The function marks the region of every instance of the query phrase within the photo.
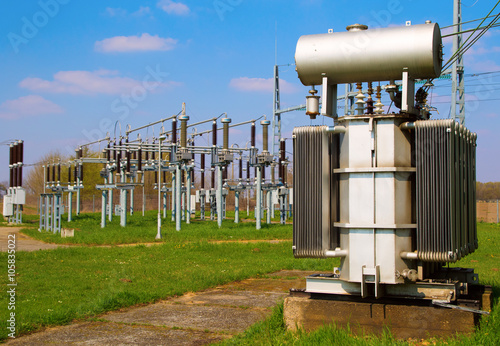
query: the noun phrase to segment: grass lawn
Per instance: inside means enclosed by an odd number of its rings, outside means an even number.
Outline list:
[[[115,216],[112,222],[108,223],[105,228],[100,228],[101,214],[97,213],[82,214],[74,217],[72,222],[63,221],[61,227],[75,229],[75,238],[61,238],[59,234],[54,234],[48,231],[38,232],[36,228],[28,228],[22,231],[31,237],[50,243],[67,244],[107,245],[152,242],[185,242],[211,240],[243,240],[266,239],[292,239],[292,225],[269,224],[262,223],[262,230],[256,231],[254,222],[242,222],[236,225],[232,219],[224,220],[221,228],[219,229],[216,221],[192,219],[190,225],[182,221],[181,231],[176,231],[174,222],[170,218],[162,219],[162,240],[154,240],[157,233],[157,211],[148,211],[143,218],[142,213],[137,213],[127,218],[127,227],[121,227],[119,218]]]
[[[197,291],[222,284],[284,269],[308,269],[327,270],[331,268],[331,263],[318,260],[296,260],[291,255],[291,242],[284,242],[276,244],[260,243],[246,244],[213,244],[204,243],[172,244],[166,243],[158,246],[148,247],[144,246],[100,248],[77,247],[31,252],[18,252],[16,257],[17,273],[16,313],[18,332],[22,334],[44,326],[64,324],[76,319],[95,316],[106,311],[141,303],[150,303],[160,299],[182,294],[191,291]],[[7,295],[3,294],[0,300],[0,306],[8,306]],[[1,309],[0,318],[5,321],[8,313],[7,309]],[[8,281],[5,274],[0,280],[0,284],[5,288]],[[0,262],[7,263],[7,255],[3,252],[0,256]],[[6,330],[2,327],[0,338],[6,338]]]

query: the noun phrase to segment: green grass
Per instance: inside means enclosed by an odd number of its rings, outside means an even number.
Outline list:
[[[72,222],[63,221],[61,227],[75,229],[75,236],[71,238],[61,238],[59,234],[55,234],[46,231],[40,232],[35,228],[27,228],[22,231],[31,237],[49,243],[70,244],[105,245],[157,242],[183,242],[213,240],[244,240],[267,239],[292,239],[292,225],[281,225],[277,224],[269,225],[262,223],[262,230],[256,231],[254,222],[242,222],[236,225],[232,219],[224,220],[221,228],[219,229],[216,221],[205,220],[201,221],[193,219],[189,225],[182,221],[181,231],[176,231],[174,222],[170,218],[162,219],[162,231],[163,239],[155,240],[157,229],[157,214],[153,211],[148,211],[143,218],[142,213],[137,213],[127,218],[127,227],[121,227],[119,218],[115,216],[111,222],[104,228],[100,228],[100,213],[82,214],[74,217]]]
[[[100,248],[82,247],[75,247],[33,252],[20,252],[16,253],[17,278],[18,284],[17,289],[16,312],[18,333],[22,334],[47,326],[65,324],[75,319],[94,317],[103,312],[137,304],[154,302],[160,299],[182,294],[189,291],[197,291],[230,282],[256,276],[283,269],[303,269],[326,270],[331,269],[331,262],[309,259],[294,259],[291,253],[291,241],[272,244],[266,243],[239,244],[235,243],[214,244],[205,242],[191,243],[164,244],[150,247],[145,246]],[[6,294],[1,294],[0,306],[6,307],[8,303]],[[7,309],[1,308],[0,319],[6,321],[8,314]],[[0,278],[0,285],[6,288],[7,276],[3,274]],[[7,263],[7,253],[0,253],[0,263]],[[7,334],[6,328],[0,328],[0,339],[5,339]]]

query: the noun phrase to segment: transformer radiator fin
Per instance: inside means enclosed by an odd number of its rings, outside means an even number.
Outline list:
[[[306,257],[319,258],[324,257],[324,250],[333,249],[338,245],[338,236],[333,225],[333,218],[336,214],[335,210],[336,202],[331,200],[332,190],[336,185],[332,174],[336,156],[331,154],[337,150],[333,144],[334,136],[327,133],[328,126],[307,126],[294,128],[294,137],[293,184],[294,188],[293,201],[294,212],[293,233],[293,248],[295,257]]]
[[[476,163],[476,134],[472,133],[463,126],[450,119],[448,120],[438,120],[416,121],[415,126],[416,191],[417,239],[417,254],[419,259],[428,262],[454,262],[478,248],[476,221],[475,171]]]

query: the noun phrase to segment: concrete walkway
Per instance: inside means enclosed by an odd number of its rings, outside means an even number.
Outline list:
[[[81,322],[66,326],[51,328],[44,331],[10,340],[7,344],[38,344],[112,345],[116,344],[125,345],[129,344],[140,345],[201,345],[220,341],[242,332],[258,321],[264,319],[271,314],[272,307],[287,296],[290,288],[305,288],[305,282],[303,278],[313,272],[295,271],[283,271],[269,275],[267,278],[250,279],[233,283],[196,293],[189,293],[179,297],[144,306],[130,308],[108,313],[99,317],[99,321]]]
[[[0,227],[0,252],[6,252],[8,249],[9,239],[13,238],[8,235],[14,235],[15,237],[16,251],[35,251],[40,250],[53,249],[59,247],[67,247],[66,245],[62,245],[50,244],[30,238],[30,237],[19,232],[22,227]]]

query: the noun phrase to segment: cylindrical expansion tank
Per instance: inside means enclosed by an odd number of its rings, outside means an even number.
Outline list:
[[[412,78],[434,78],[440,76],[442,64],[442,43],[440,29],[437,23],[428,23],[417,25],[352,31],[301,36],[297,43],[295,56],[297,75],[304,85],[322,85],[322,77],[326,76],[331,84],[377,81],[400,80],[404,68],[408,68],[409,73]]]

